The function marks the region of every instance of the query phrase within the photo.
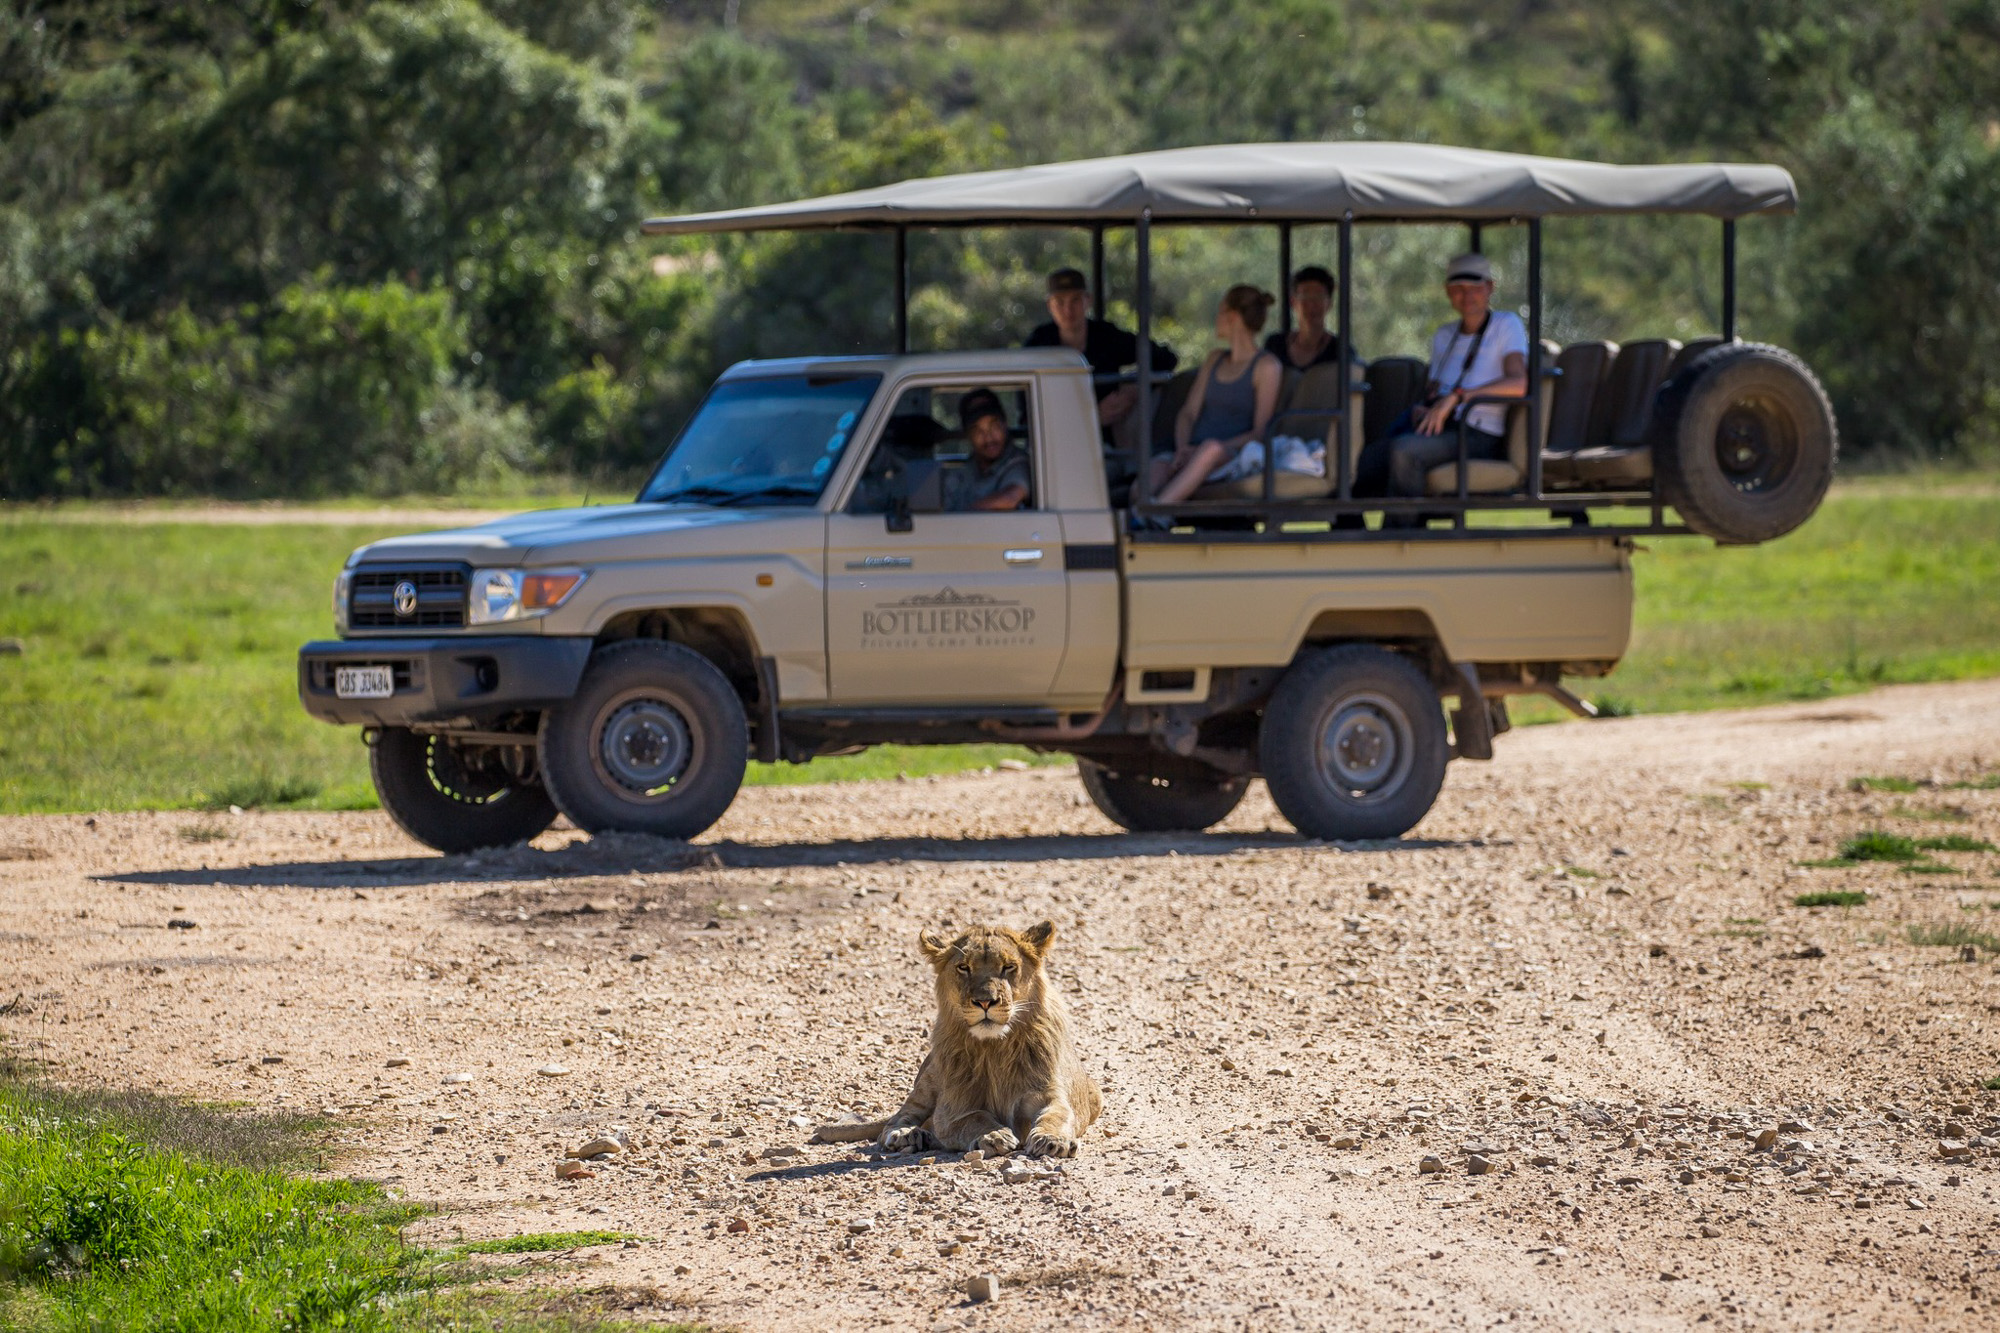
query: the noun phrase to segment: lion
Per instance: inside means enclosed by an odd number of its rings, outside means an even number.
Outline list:
[[[1046,920],[1023,932],[973,925],[948,942],[938,931],[921,931],[918,943],[936,972],[937,1010],[930,1046],[902,1108],[889,1118],[872,1122],[821,1126],[813,1141],[827,1143],[875,1140],[888,1151],[948,1150],[1006,1154],[1024,1146],[1030,1156],[1074,1157],[1078,1139],[1102,1112],[1102,1095],[1073,1050],[1066,1007],[1044,964],[1056,927]]]

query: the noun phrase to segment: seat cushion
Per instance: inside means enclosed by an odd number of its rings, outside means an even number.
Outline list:
[[[1323,498],[1332,492],[1333,479],[1293,472],[1280,471],[1275,475],[1273,495],[1280,500],[1301,500]],[[1263,498],[1263,478],[1260,474],[1229,481],[1209,484],[1197,489],[1190,498],[1197,500],[1233,500],[1255,502]]]
[[[1513,462],[1505,460],[1472,459],[1467,461],[1469,494],[1492,494],[1512,491],[1521,483],[1522,471]],[[1449,462],[1433,467],[1426,475],[1426,489],[1430,496],[1455,495],[1457,490],[1457,463]]]
[[[1568,459],[1565,470],[1570,478],[1584,484],[1647,482],[1653,477],[1653,459],[1649,446],[1616,448],[1600,447],[1578,451]]]

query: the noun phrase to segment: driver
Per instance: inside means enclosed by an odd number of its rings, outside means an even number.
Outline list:
[[[961,429],[970,453],[969,467],[951,473],[944,505],[948,511],[1010,511],[1020,508],[1030,495],[1030,460],[1026,451],[1010,442],[1008,421],[1001,400],[990,390],[981,388],[967,393],[960,402]]]

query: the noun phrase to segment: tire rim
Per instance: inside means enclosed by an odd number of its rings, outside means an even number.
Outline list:
[[[1773,399],[1760,395],[1742,397],[1728,404],[1717,424],[1714,440],[1715,457],[1723,479],[1741,494],[1760,494],[1779,488],[1792,476],[1799,454],[1798,434],[1792,415]]]
[[[430,736],[424,753],[426,773],[433,787],[441,794],[458,803],[477,806],[488,805],[505,798],[514,787],[510,780],[493,778],[484,771],[486,766],[468,763],[464,750],[441,737]]]
[[[1416,754],[1414,728],[1406,711],[1395,701],[1382,694],[1364,693],[1347,696],[1334,705],[1322,730],[1318,750],[1320,771],[1329,785],[1355,804],[1370,805],[1391,799],[1409,777]]]
[[[673,702],[649,692],[633,692],[612,699],[599,714],[599,724],[593,728],[592,763],[601,782],[625,799],[656,802],[670,798],[695,760],[696,736],[685,715]]]

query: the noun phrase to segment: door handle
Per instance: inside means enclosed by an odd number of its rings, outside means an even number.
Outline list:
[[[1003,560],[1010,564],[1023,564],[1039,562],[1044,556],[1044,551],[1040,548],[1016,548],[1003,551]]]
[[[855,570],[895,568],[912,568],[912,558],[903,556],[872,556],[859,561],[851,561],[846,564],[846,569]]]

